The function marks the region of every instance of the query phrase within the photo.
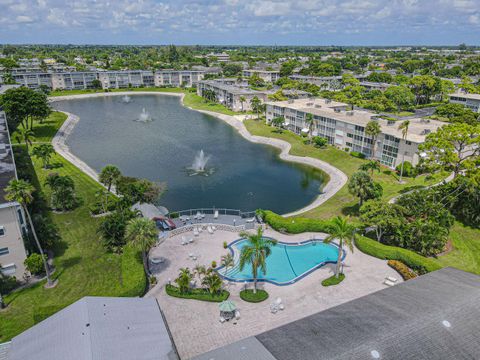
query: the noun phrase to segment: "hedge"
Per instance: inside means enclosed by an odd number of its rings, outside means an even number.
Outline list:
[[[286,218],[271,211],[266,210],[262,211],[264,221],[270,225],[274,230],[281,232],[285,232],[293,234],[297,234],[305,232],[324,232],[328,233],[331,228],[331,222],[327,220],[320,220],[305,218]]]
[[[192,289],[186,293],[181,293],[178,287],[172,286],[174,285],[167,284],[165,289],[167,294],[173,297],[188,299],[193,299],[202,301],[213,302],[221,302],[229,298],[230,293],[226,290],[222,290],[219,294],[215,294],[213,295],[205,289]]]
[[[362,236],[358,236],[355,242],[356,247],[361,251],[367,254],[381,259],[390,260],[396,260],[400,261],[418,273],[422,274],[441,269],[443,267],[433,259],[424,257],[412,251],[397,247],[385,245],[380,243],[375,240]]]
[[[387,264],[399,273],[405,281],[409,280],[414,278],[418,276],[403,263],[401,261],[393,260],[388,260]]]

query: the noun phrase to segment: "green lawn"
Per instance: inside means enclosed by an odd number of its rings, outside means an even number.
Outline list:
[[[142,296],[146,283],[142,263],[138,253],[128,249],[121,255],[109,253],[104,248],[96,231],[100,220],[91,218],[88,207],[94,200],[94,194],[101,186],[60,156],[56,155],[52,161],[60,166],[53,170],[63,175],[70,175],[75,181],[77,195],[82,199],[81,205],[73,211],[63,214],[47,213],[59,230],[61,241],[54,246],[56,271],[54,275],[59,281],[56,288],[47,290],[43,288],[43,283],[24,290],[15,292],[5,297],[8,308],[0,313],[0,342],[6,341],[40,321],[86,295],[97,296]],[[24,146],[15,146],[15,153],[20,178],[27,172],[32,176],[35,187],[48,199],[49,190],[42,185],[49,171],[42,169],[39,161],[33,157],[33,166],[23,165],[26,154]],[[35,131],[39,138],[48,141],[65,119],[63,114],[54,113],[43,125],[37,123]]]
[[[304,138],[289,131],[284,131],[281,133],[276,132],[274,128],[265,124],[263,121],[249,120],[244,122],[251,134],[267,137],[275,137],[289,142],[292,146],[290,153],[299,156],[307,156],[320,159],[329,163],[341,170],[349,177],[354,173],[365,160],[353,157],[348,153],[331,146],[321,149],[303,143]],[[425,176],[420,176],[416,178],[404,178],[405,184],[399,184],[397,174],[383,166],[380,173],[375,172],[372,177],[382,185],[385,199],[389,199],[411,189],[417,187],[426,186],[440,181],[447,174],[441,174],[428,178]],[[349,215],[356,216],[358,209],[358,200],[351,195],[348,190],[346,185],[341,190],[325,203],[318,207],[301,215],[303,217],[322,218],[327,219],[337,215]]]

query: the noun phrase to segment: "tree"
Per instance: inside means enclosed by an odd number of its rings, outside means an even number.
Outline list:
[[[370,136],[371,137],[373,146],[372,147],[372,158],[375,158],[376,148],[376,144],[378,136],[381,132],[381,128],[378,122],[373,120],[372,120],[367,123],[367,124],[365,128],[365,134]]]
[[[194,275],[190,272],[189,268],[182,268],[181,267],[179,276],[174,280],[175,282],[178,286],[181,293],[185,293],[189,291],[190,285],[190,283]]]
[[[258,270],[260,269],[266,275],[266,259],[271,253],[271,248],[276,244],[276,240],[263,237],[263,231],[261,227],[259,227],[256,234],[245,232],[240,233],[240,237],[247,239],[247,244],[241,249],[239,265],[240,271],[243,270],[246,264],[250,264],[252,268],[252,272],[254,283],[254,293],[256,293],[257,287]]]
[[[248,84],[252,87],[258,88],[261,87],[265,86],[265,82],[257,73],[253,73],[248,79]]]
[[[261,110],[261,104],[262,104],[260,99],[256,96],[254,96],[250,101],[251,106],[253,111],[255,111],[257,115],[257,120],[260,118],[259,114]]]
[[[367,172],[370,171],[371,175],[372,176],[373,176],[373,172],[376,171],[377,171],[379,174],[381,169],[380,164],[381,163],[377,160],[369,160],[361,165],[359,168],[359,170]]]
[[[136,212],[131,211],[129,207],[123,208],[119,206],[116,211],[113,212],[109,215],[103,218],[103,220],[100,225],[98,231],[102,236],[104,244],[108,249],[113,250],[118,250],[126,244],[125,233],[128,222],[136,216]]]
[[[367,172],[363,171],[359,171],[354,173],[350,179],[348,185],[348,189],[351,194],[359,198],[359,202],[360,208],[365,200],[380,198],[383,194],[383,190],[380,184],[374,182]]]
[[[400,206],[396,204],[391,204],[377,199],[375,200],[367,200],[360,209],[360,218],[366,225],[375,229],[376,238],[379,243],[386,237],[391,237],[398,235],[399,231],[404,223],[404,209]]]
[[[438,84],[435,78],[431,76],[427,75],[417,76],[413,77],[410,81],[410,85],[412,90],[415,95],[416,99],[416,104],[425,104],[429,102],[432,95],[433,95],[437,92],[440,92],[440,89],[437,88]]]
[[[418,147],[423,156],[421,163],[433,169],[441,169],[453,171],[455,178],[463,170],[475,167],[480,155],[480,125],[471,125],[463,123],[457,123],[444,126],[440,128],[435,132],[428,135],[424,143]]]
[[[117,166],[111,165],[106,165],[102,170],[99,176],[99,181],[105,186],[106,186],[108,191],[110,192],[112,186],[116,186],[117,183],[121,177],[121,173]]]
[[[315,147],[321,148],[325,147],[328,143],[328,139],[327,139],[323,137],[318,136],[314,136],[313,139],[313,141],[315,145]]]
[[[44,270],[43,261],[47,259],[42,259],[42,255],[35,253],[33,253],[27,257],[24,262],[24,264],[29,272],[34,275],[41,274]]]
[[[313,114],[307,113],[305,116],[305,123],[308,127],[308,136],[311,142],[311,140],[312,134],[315,123]]]
[[[129,221],[126,228],[125,235],[131,246],[137,249],[142,252],[142,255],[145,272],[148,276],[149,272],[148,267],[148,253],[151,248],[155,245],[158,239],[158,230],[154,221],[147,218],[140,217],[142,218],[134,218]]]
[[[398,130],[401,130],[402,132],[402,137],[404,141],[406,141],[408,133],[410,122],[409,120],[405,120],[399,125]],[[403,173],[405,158],[405,152],[403,152],[402,157],[402,161],[400,175],[399,182],[401,183],[402,181]]]
[[[329,243],[335,240],[339,241],[338,248],[339,248],[336,266],[335,275],[338,279],[340,272],[340,267],[342,259],[343,251],[343,247],[345,243],[353,253],[353,244],[355,240],[356,234],[356,228],[348,222],[347,218],[338,216],[332,220],[332,224],[331,228],[329,232],[329,236],[324,240],[325,243]]]
[[[275,126],[280,129],[282,128],[285,122],[285,120],[283,116],[279,116],[277,117],[276,117],[271,120],[271,123],[274,127]]]
[[[41,144],[41,145],[34,147],[33,152],[32,150],[32,155],[41,159],[43,164],[43,168],[46,169],[49,165],[51,157],[56,153],[52,145],[50,144]]]
[[[102,88],[102,84],[100,80],[96,79],[95,79],[93,80],[92,80],[91,84],[94,89],[100,89]]]
[[[397,111],[401,111],[401,109],[407,109],[414,105],[415,101],[415,97],[411,90],[407,86],[403,85],[401,86],[390,86],[385,90],[384,95],[390,100],[397,106]]]
[[[221,259],[221,264],[225,269],[225,273],[229,270],[227,269],[234,266],[234,259],[231,253],[227,253],[227,254],[222,256]]]
[[[53,173],[48,175],[45,184],[51,188],[51,204],[54,209],[62,210],[63,211],[72,209],[76,205],[77,201],[75,195],[75,186],[74,182],[71,177],[67,175],[63,176],[57,173]]]
[[[244,109],[244,103],[247,101],[245,96],[241,95],[243,96],[240,96],[239,101],[240,101],[242,110],[241,110],[243,113]]]
[[[204,286],[206,286],[210,294],[212,294],[212,295],[217,293],[221,290],[222,286],[222,280],[216,272],[212,271],[203,277],[202,284]]]
[[[27,217],[30,228],[36,244],[41,256],[43,260],[43,264],[45,271],[47,279],[47,286],[50,287],[53,285],[50,275],[50,271],[43,250],[41,246],[33,225],[31,217],[28,209],[28,205],[32,203],[33,199],[33,195],[32,194],[35,190],[31,184],[24,180],[17,180],[15,179],[10,181],[8,185],[5,189],[6,194],[5,199],[9,201],[15,201],[19,203]]]
[[[31,146],[35,138],[33,130],[23,127],[17,130],[17,140],[20,142],[24,142],[26,147],[27,153],[29,149],[29,145]]]

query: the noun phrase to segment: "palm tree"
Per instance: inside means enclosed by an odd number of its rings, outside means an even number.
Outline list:
[[[244,103],[247,101],[245,96],[241,95],[243,96],[240,96],[239,100],[241,103],[242,113],[244,110]]]
[[[56,153],[53,146],[50,144],[41,144],[41,145],[34,147],[32,151],[32,155],[41,159],[43,164],[43,168],[46,169],[49,165],[51,157]]]
[[[243,270],[246,264],[251,264],[254,283],[254,293],[256,293],[257,285],[258,269],[260,268],[263,273],[266,274],[266,259],[271,253],[271,247],[276,244],[276,240],[263,237],[263,231],[261,227],[259,227],[256,234],[252,234],[247,232],[241,232],[240,237],[248,239],[248,244],[243,247],[240,254],[240,259],[239,266],[241,271]]]
[[[372,153],[372,158],[376,157],[375,156],[376,146],[376,141],[378,137],[378,136],[381,132],[381,128],[378,122],[373,120],[368,122],[365,129],[365,133],[370,136],[371,136],[373,144]]]
[[[234,259],[232,254],[231,253],[227,253],[227,254],[222,256],[221,259],[221,264],[225,269],[225,274],[227,273],[228,269],[229,268],[234,266]]]
[[[328,244],[334,240],[338,240],[339,244],[338,243],[339,248],[337,262],[336,266],[335,275],[338,278],[340,271],[340,266],[342,258],[343,252],[343,245],[346,243],[350,250],[353,252],[353,244],[355,240],[356,236],[356,229],[353,225],[349,224],[347,218],[338,216],[332,220],[332,227],[330,231],[330,235],[323,241]]]
[[[32,193],[36,190],[28,181],[14,179],[10,181],[8,185],[5,189],[6,194],[5,199],[9,201],[15,201],[19,203],[27,217],[31,231],[38,249],[40,253],[43,263],[46,274],[47,280],[47,286],[51,287],[53,284],[50,277],[50,271],[42,248],[33,225],[33,223],[27,206],[33,201],[33,197]]]
[[[364,171],[370,171],[370,172],[373,177],[373,172],[376,171],[379,173],[381,169],[380,164],[381,163],[377,160],[370,160],[366,162],[359,167],[359,170]]]
[[[202,285],[207,287],[211,295],[218,293],[221,289],[223,284],[221,279],[219,275],[215,272],[212,272],[208,274],[203,278]]]
[[[194,269],[194,274],[195,276],[196,274],[201,282],[201,277],[206,275],[207,274],[207,270],[205,266],[203,265],[197,264]]]
[[[19,142],[24,142],[26,146],[27,151],[27,153],[29,149],[29,145],[32,145],[33,141],[35,138],[33,130],[29,128],[22,127],[17,130],[17,138]]]
[[[305,123],[308,127],[308,137],[310,141],[311,141],[313,129],[314,123],[314,118],[313,114],[308,113],[305,117]]]
[[[253,111],[254,110],[256,112],[257,116],[257,120],[259,119],[259,115],[261,106],[261,100],[256,96],[254,96],[250,101],[250,103]]]
[[[183,293],[187,292],[190,286],[190,282],[191,282],[193,276],[189,269],[190,268],[182,268],[181,267],[179,277],[174,280],[177,284],[181,293]]]
[[[108,191],[110,192],[112,185],[116,185],[121,176],[121,173],[117,166],[111,165],[106,165],[102,170],[99,176],[99,181],[106,186]]]
[[[402,131],[402,137],[405,142],[408,134],[408,133],[410,122],[409,120],[405,120],[399,125],[398,129]],[[401,184],[402,180],[404,167],[405,155],[405,150],[403,153],[401,168],[400,177],[399,181]]]
[[[127,225],[125,235],[126,239],[130,241],[130,245],[136,248],[142,252],[142,256],[143,260],[144,268],[147,275],[149,274],[148,267],[148,253],[151,248],[155,245],[158,239],[158,231],[155,222],[147,218],[137,218],[131,219]]]

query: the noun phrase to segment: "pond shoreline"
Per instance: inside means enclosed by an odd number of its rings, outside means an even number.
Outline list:
[[[285,216],[295,216],[316,208],[332,197],[346,184],[348,177],[340,170],[328,163],[314,158],[290,155],[291,144],[285,141],[278,139],[252,135],[247,129],[244,124],[245,115],[238,115],[232,116],[204,110],[198,110],[185,105],[183,101],[185,93],[177,93],[146,91],[138,91],[132,92],[126,91],[122,92],[83,94],[49,97],[50,102],[67,100],[88,98],[133,95],[163,95],[180,97],[182,106],[217,118],[225,122],[237,130],[241,136],[250,142],[272,146],[280,150],[279,158],[286,161],[298,163],[313,167],[322,171],[329,176],[329,181],[323,186],[322,191],[310,204],[298,210],[282,215]],[[52,143],[56,151],[82,171],[98,182],[98,173],[78,157],[71,153],[66,141],[80,119],[78,116],[67,112],[62,112],[67,115],[67,118],[52,140]]]

